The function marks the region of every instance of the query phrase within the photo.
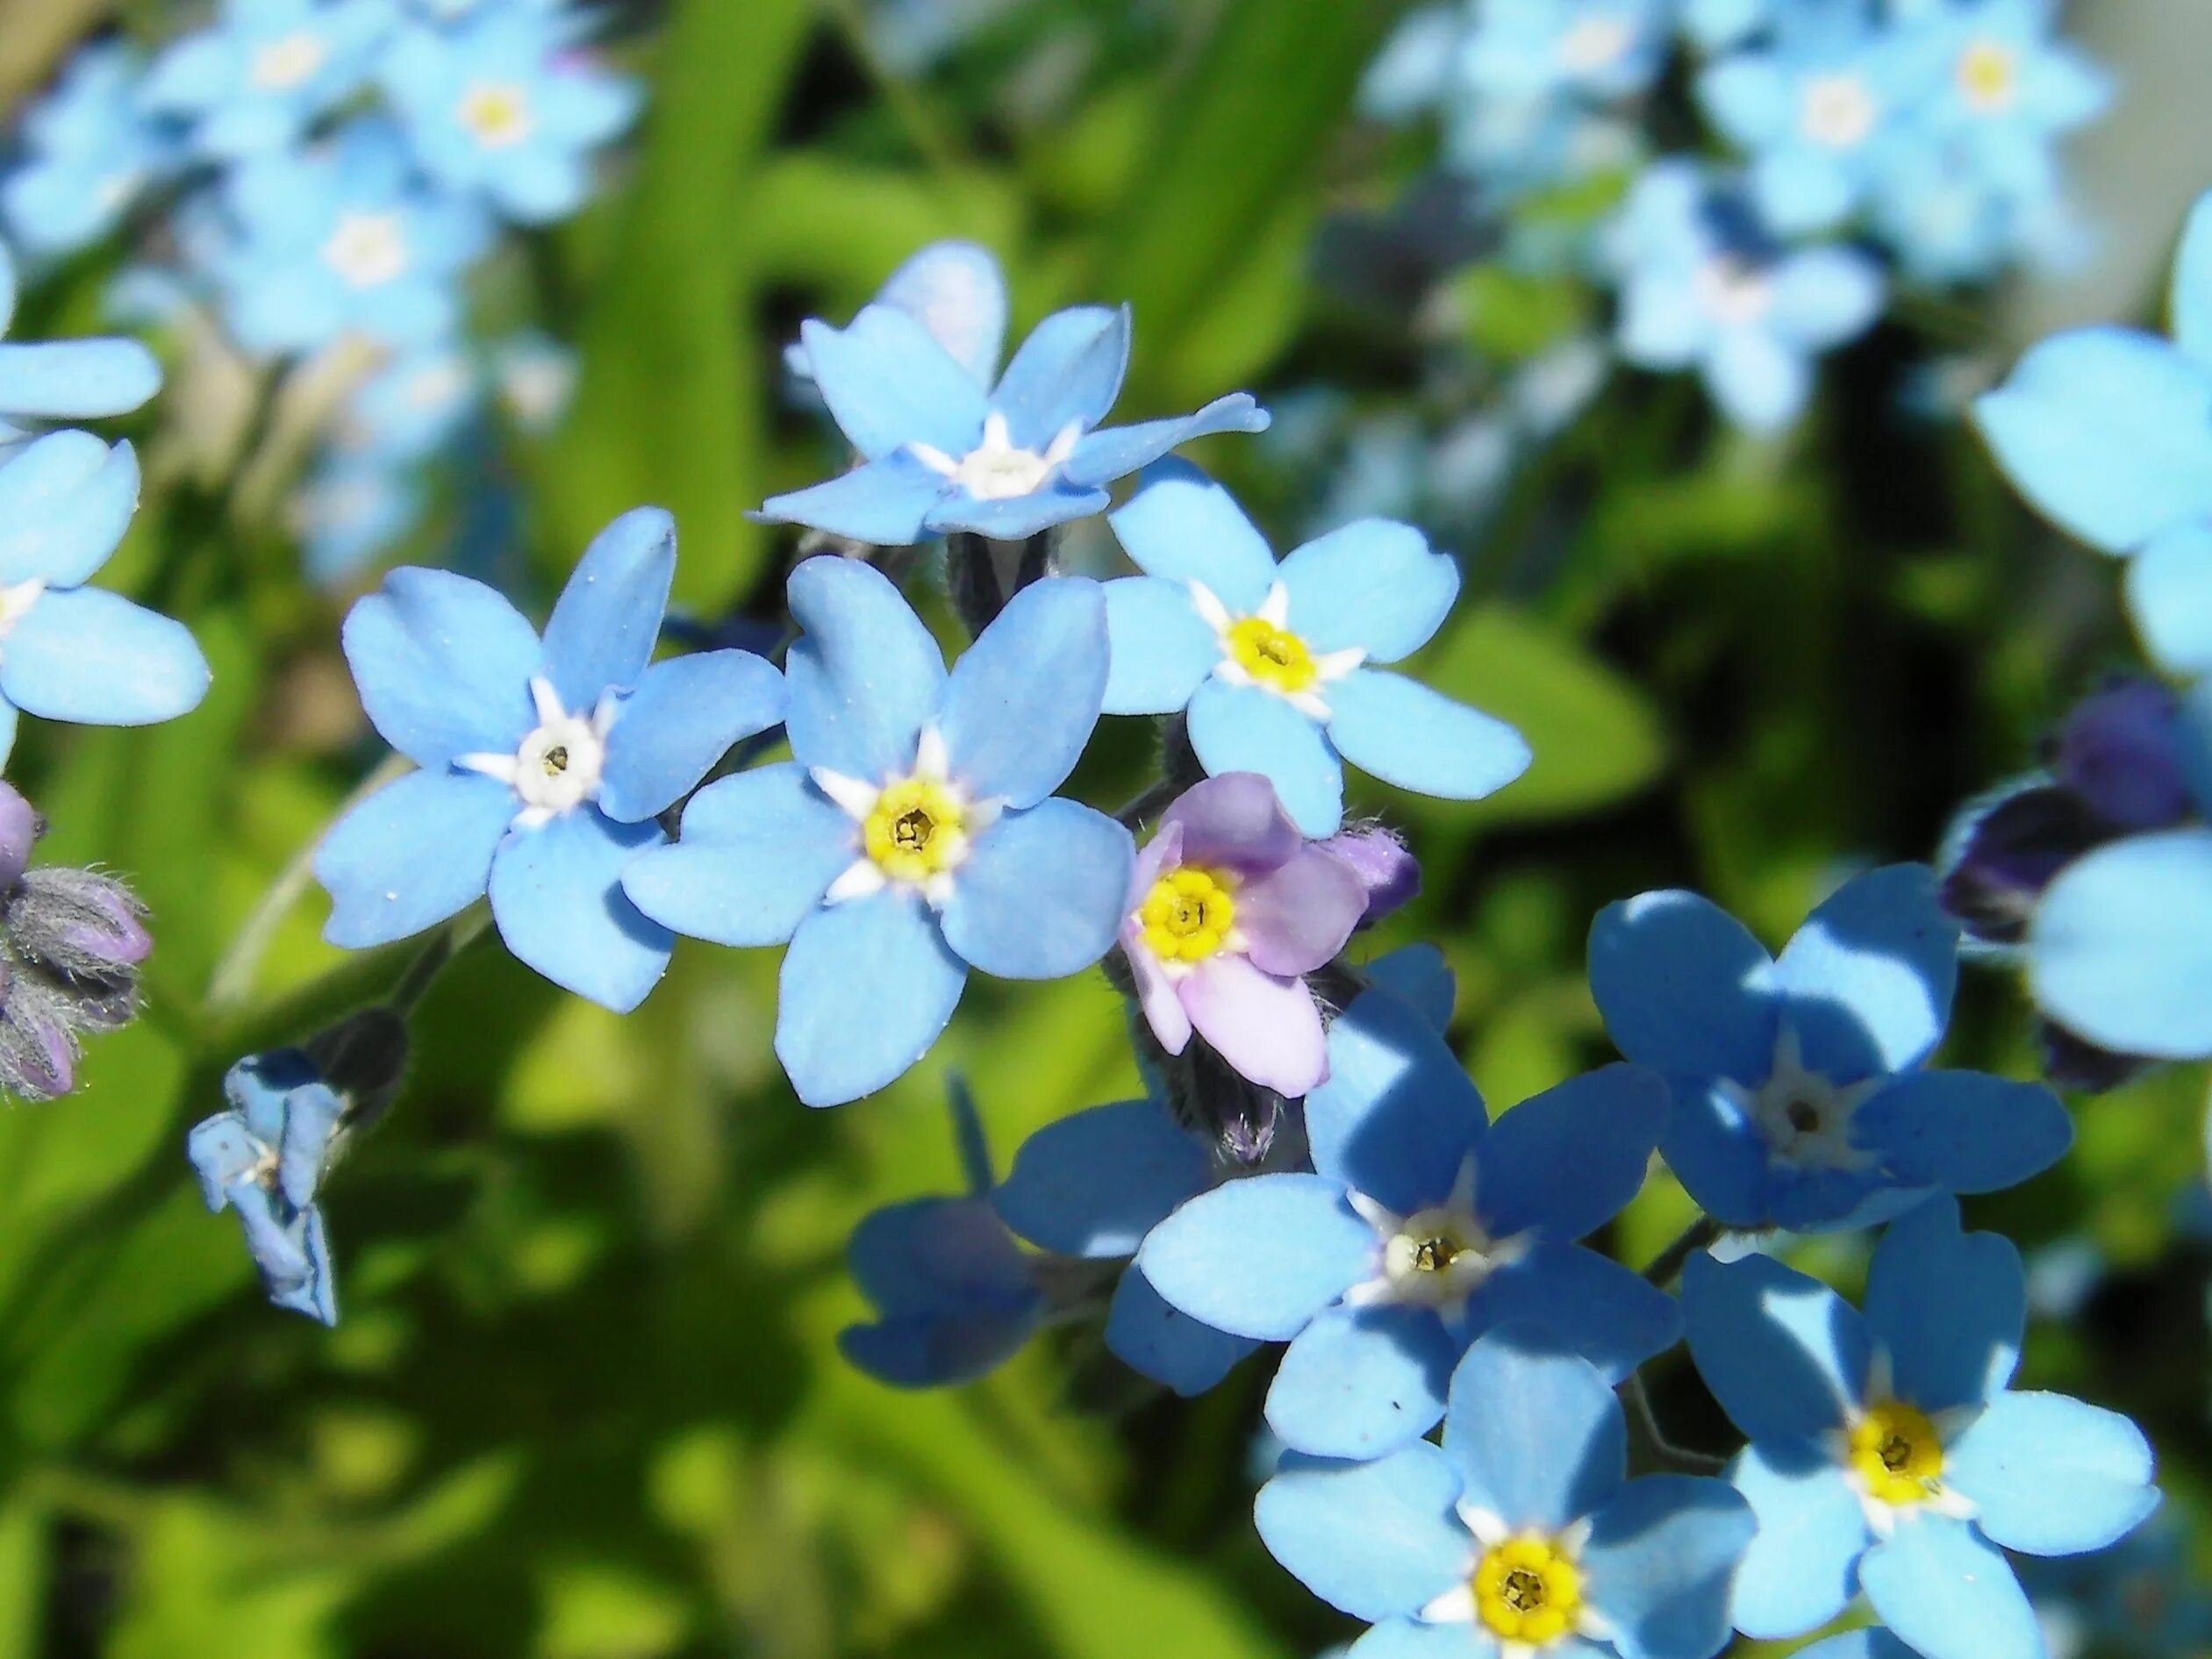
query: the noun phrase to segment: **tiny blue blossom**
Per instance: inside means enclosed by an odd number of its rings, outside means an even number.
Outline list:
[[[190,147],[203,158],[222,161],[277,151],[297,143],[318,118],[333,110],[367,83],[397,14],[389,0],[224,0],[215,25],[179,39],[154,60],[141,94],[147,110],[189,124]]]
[[[1061,978],[1095,963],[1114,942],[1135,855],[1128,831],[1097,811],[1056,796],[1095,727],[1107,669],[1105,604],[1097,584],[1079,578],[1047,578],[1020,590],[948,673],[938,645],[891,581],[863,562],[820,556],[802,562],[788,581],[790,611],[805,632],[788,655],[791,760],[713,783],[685,807],[680,843],[635,860],[624,876],[630,899],[662,926],[730,946],[785,944],[775,1048],[799,1097],[809,1105],[836,1105],[883,1087],[913,1067],[947,1025],[973,967],[1006,978]]]
[[[353,390],[337,419],[333,443],[340,449],[392,462],[419,462],[446,449],[481,410],[486,390],[484,371],[472,354],[449,340],[440,340],[395,356]]]
[[[1473,27],[1461,47],[1457,68],[1473,98],[1515,101],[1546,100],[1563,96],[1594,101],[1619,100],[1648,89],[1664,61],[1673,20],[1674,0],[1472,0]]]
[[[492,915],[511,952],[552,981],[619,1012],[637,1005],[664,972],[673,940],[624,898],[618,876],[629,859],[666,840],[655,821],[740,740],[773,725],[784,715],[784,683],[770,664],[742,652],[710,652],[651,663],[676,557],[673,521],[659,509],[638,509],[613,521],[590,546],[559,599],[542,638],[496,590],[447,571],[403,568],[348,612],[342,638],[365,708],[377,732],[421,769],[374,792],[334,824],[315,856],[315,871],[334,900],[326,937],[351,949],[387,943],[437,925],[489,892]]]
[[[2025,1280],[2016,1250],[1998,1234],[1962,1233],[1954,1201],[1938,1198],[1891,1225],[1872,1256],[1863,1317],[1826,1286],[1765,1256],[1690,1262],[1682,1292],[1692,1353],[1709,1387],[1750,1443],[1729,1471],[1760,1521],[1736,1585],[1731,1616],[1738,1630],[1760,1639],[1801,1635],[1831,1620],[1861,1591],[1894,1634],[1927,1659],[2044,1659],[2045,1648],[2031,1608],[2002,1551],[2064,1556],[2108,1548],[2141,1523],[2158,1503],[2149,1444],[2125,1417],[2060,1396],[2010,1389],[2025,1322]]]
[[[325,1082],[307,1054],[289,1048],[251,1056],[234,1064],[223,1081],[230,1108],[203,1120],[190,1131],[186,1147],[211,1212],[232,1207],[239,1216],[247,1245],[273,1304],[334,1326],[337,1317],[334,1281],[324,1219],[314,1200],[344,1117],[344,1102]]]
[[[982,387],[988,390],[995,381],[1007,321],[1008,296],[1003,272],[990,250],[972,242],[949,239],[927,245],[907,258],[884,283],[872,303],[908,313]],[[815,376],[804,340],[785,347],[785,363],[796,377],[811,383]]]
[[[2054,1163],[2072,1144],[2071,1118],[2046,1088],[1972,1071],[1922,1069],[1948,1026],[1957,978],[1958,928],[1938,906],[1931,873],[1924,865],[1893,865],[1855,877],[1817,908],[1777,959],[1729,914],[1694,893],[1657,891],[1607,907],[1592,926],[1591,989],[1620,1052],[1666,1075],[1674,1101],[1661,1148],[1670,1167],[1706,1211],[1732,1226],[1812,1229],[1860,1226],[1901,1212],[1935,1191],[1975,1193],[2014,1185]]]
[[[311,579],[326,587],[340,586],[389,554],[424,522],[429,505],[424,483],[415,468],[377,454],[333,448],[319,458],[287,502],[286,523],[303,545],[303,564]]]
[[[169,175],[182,160],[173,125],[144,113],[139,101],[145,61],[131,46],[116,39],[87,46],[70,61],[54,88],[27,111],[21,123],[22,154],[0,186],[8,232],[25,250],[40,255],[65,254],[98,240],[115,226],[148,185]]]

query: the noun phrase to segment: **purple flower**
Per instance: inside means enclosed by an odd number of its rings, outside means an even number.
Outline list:
[[[1322,1019],[1302,977],[1334,958],[1368,911],[1368,885],[1349,862],[1302,837],[1263,776],[1228,772],[1190,788],[1163,814],[1156,833],[1137,859],[1120,939],[1147,1020],[1167,1052],[1180,1055],[1195,1031],[1244,1077],[1286,1096],[1301,1096],[1328,1078]]]

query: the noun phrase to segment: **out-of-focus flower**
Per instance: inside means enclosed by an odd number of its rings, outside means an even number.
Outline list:
[[[86,48],[70,61],[55,86],[25,114],[21,125],[23,154],[0,189],[9,233],[33,254],[62,254],[83,247],[111,231],[148,185],[171,173],[182,159],[174,125],[144,112],[139,97],[145,62],[134,49],[122,41],[104,41]]]
[[[325,1221],[314,1200],[345,1114],[345,1104],[304,1052],[289,1049],[248,1056],[233,1067],[223,1080],[230,1108],[200,1122],[188,1136],[187,1149],[211,1211],[235,1210],[247,1242],[273,1304],[334,1326],[338,1319],[333,1274]]]
[[[189,124],[190,147],[203,158],[224,160],[277,151],[299,141],[311,125],[366,84],[397,15],[389,0],[224,0],[216,25],[178,39],[154,60],[141,93],[147,109]]]

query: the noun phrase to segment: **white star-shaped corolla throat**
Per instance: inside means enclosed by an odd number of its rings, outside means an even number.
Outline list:
[[[1772,309],[1774,295],[1770,268],[1764,262],[1733,253],[1719,253],[1706,260],[1698,268],[1693,280],[1698,302],[1709,317],[1726,325],[1741,326],[1755,323]]]
[[[409,268],[411,255],[403,222],[398,212],[347,210],[340,214],[321,252],[326,263],[347,284],[359,290],[377,287],[397,279]]]
[[[933,908],[941,909],[953,893],[957,871],[965,862],[976,839],[999,819],[1006,803],[999,798],[975,799],[950,776],[947,748],[937,728],[927,726],[920,735],[913,768],[877,785],[823,767],[810,768],[809,775],[819,790],[855,820],[858,832],[857,857],[827,889],[823,903],[832,905],[870,896],[895,884],[918,890]]]
[[[1299,635],[1288,628],[1289,595],[1281,582],[1271,584],[1258,610],[1246,616],[1232,612],[1209,588],[1194,580],[1188,586],[1198,615],[1216,632],[1221,655],[1213,675],[1228,683],[1257,687],[1278,696],[1314,720],[1326,721],[1331,712],[1325,694],[1328,685],[1363,666],[1367,652],[1359,647],[1315,654]]]
[[[472,753],[455,757],[455,766],[498,779],[513,789],[520,806],[512,824],[515,829],[532,829],[598,797],[606,761],[607,741],[618,708],[618,698],[610,690],[589,715],[569,713],[551,683],[540,676],[529,682],[539,724],[525,736],[515,753]]]
[[[1083,433],[1079,422],[1069,422],[1041,453],[1013,445],[1006,416],[994,409],[985,416],[980,444],[959,458],[920,440],[908,443],[907,450],[924,464],[978,500],[1013,499],[1034,494],[1046,484],[1071,455]]]
[[[1856,1145],[1850,1133],[1856,1110],[1889,1080],[1880,1076],[1844,1086],[1804,1067],[1798,1034],[1785,1020],[1778,1034],[1774,1062],[1767,1081],[1754,1090],[1726,1078],[1720,1086],[1732,1104],[1757,1127],[1776,1162],[1806,1170],[1864,1171],[1878,1165],[1878,1155]]]
[[[309,30],[299,30],[261,44],[252,51],[247,75],[254,87],[266,91],[289,91],[303,85],[323,68],[331,56],[329,45],[321,35]]]
[[[1456,1315],[1493,1272],[1525,1258],[1536,1240],[1528,1233],[1494,1239],[1476,1212],[1477,1155],[1471,1152],[1461,1164],[1450,1195],[1443,1203],[1402,1216],[1363,1192],[1348,1191],[1349,1205],[1375,1231],[1381,1248],[1374,1276],[1350,1288],[1342,1300],[1349,1306],[1418,1305]]]
[[[1617,15],[1598,14],[1583,18],[1560,35],[1556,49],[1559,63],[1571,73],[1587,75],[1607,68],[1623,58],[1636,39],[1633,26],[1626,18]]]
[[[1800,111],[1800,128],[1806,139],[1833,150],[1850,150],[1863,144],[1872,135],[1881,117],[1881,105],[1865,79],[1858,73],[1843,71],[1814,75],[1804,83]]]
[[[1945,1481],[1948,1451],[1980,1416],[1984,1407],[1973,1404],[1930,1413],[1894,1397],[1893,1364],[1886,1348],[1875,1348],[1862,1401],[1847,1405],[1842,1425],[1822,1436],[1822,1449],[1842,1467],[1847,1484],[1857,1496],[1869,1529],[1879,1539],[1890,1539],[1900,1527],[1930,1513],[1957,1520],[1973,1520],[1979,1506]]]

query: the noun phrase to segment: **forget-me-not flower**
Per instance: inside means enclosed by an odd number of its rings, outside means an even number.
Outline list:
[[[1006,978],[1060,978],[1095,963],[1111,946],[1122,918],[1135,851],[1128,832],[1101,812],[1053,795],[1075,766],[1095,726],[1106,674],[1106,606],[1095,583],[1050,577],[1020,590],[948,673],[938,645],[891,581],[865,563],[820,555],[801,563],[788,581],[789,609],[805,631],[787,656],[792,761],[743,772],[703,789],[684,810],[680,843],[635,861],[624,876],[628,895],[647,915],[676,931],[729,945],[790,944],[782,968],[776,1049],[800,1098],[813,1105],[843,1103],[889,1083],[920,1060],[951,1018],[971,966]]]
[[[2076,46],[2052,38],[2056,18],[2052,0],[1968,0],[1965,3],[1931,9],[1920,26],[1943,73],[1918,103],[1916,116],[1947,154],[1960,158],[1979,180],[2010,201],[2030,202],[2049,198],[2058,189],[2055,141],[2097,118],[2111,101],[2110,79]]]
[[[1701,897],[1679,890],[1654,892],[1608,906],[1593,924],[1590,984],[1613,1040],[1624,1055],[1665,1074],[1674,1100],[1661,1151],[1686,1189],[1710,1214],[1732,1226],[1813,1229],[1865,1225],[1900,1212],[1933,1191],[1978,1193],[2013,1185],[2056,1162],[2072,1142],[2071,1118],[2046,1088],[1972,1071],[1922,1069],[1947,1029],[1957,979],[1958,928],[1940,908],[1927,867],[1897,864],[1854,877],[1818,907],[1776,959],[1739,922]]]
[[[151,65],[141,98],[151,111],[190,123],[191,147],[202,157],[220,161],[277,151],[298,142],[313,123],[366,84],[397,16],[390,0],[224,0],[214,25],[175,40]]]
[[[1638,1066],[1614,1066],[1562,1084],[1506,1112],[1494,1126],[1458,1061],[1423,1018],[1393,992],[1366,991],[1329,1028],[1330,1079],[1306,1098],[1305,1121],[1314,1172],[1269,1174],[1229,1183],[1189,1201],[1146,1237],[1138,1262],[1159,1296],[1187,1314],[1239,1337],[1290,1343],[1267,1399],[1268,1423],[1294,1449],[1328,1457],[1378,1457],[1421,1435],[1442,1417],[1451,1369],[1471,1341],[1492,1326],[1518,1319],[1541,1324],[1616,1379],[1675,1340],[1679,1328],[1672,1300],[1621,1265],[1574,1242],[1607,1221],[1640,1190],[1667,1107],[1662,1079]]]
[[[430,506],[423,479],[413,468],[376,454],[333,449],[319,458],[286,502],[285,525],[302,543],[304,568],[311,579],[327,587],[341,584],[390,552],[421,524]]]
[[[67,254],[96,240],[115,226],[148,184],[173,171],[181,158],[174,125],[145,113],[139,102],[145,62],[133,47],[119,39],[87,46],[70,61],[55,86],[25,112],[21,124],[22,154],[0,185],[9,232],[26,251],[47,255]]]
[[[345,1105],[304,1052],[289,1048],[250,1056],[232,1067],[223,1081],[230,1108],[203,1120],[190,1131],[186,1147],[211,1211],[235,1210],[272,1303],[334,1326],[337,1317],[334,1281],[325,1222],[314,1200],[344,1116]]]
[[[1690,1345],[1700,1374],[1750,1443],[1729,1475],[1758,1516],[1759,1530],[1737,1577],[1731,1618],[1740,1630],[1761,1639],[1799,1635],[1825,1624],[1862,1591],[1890,1629],[1927,1659],[2044,1659],[2044,1648],[2029,1603],[2001,1551],[2061,1556],[2106,1548],[2127,1534],[2156,1507],[2151,1449],[2136,1426],[2115,1413],[2058,1395],[2010,1390],[2025,1323],[2025,1280],[2016,1250],[2000,1235],[1961,1232],[1955,1202],[1938,1198],[1891,1225],[1873,1255],[1863,1317],[1826,1286],[1765,1256],[1689,1262],[1682,1291]]]
[[[1621,1405],[1602,1372],[1575,1356],[1546,1351],[1543,1334],[1516,1326],[1491,1334],[1474,1344],[1454,1374],[1441,1446],[1418,1441],[1375,1462],[1346,1464],[1289,1456],[1259,1494],[1254,1513],[1262,1539],[1280,1562],[1323,1600],[1375,1626],[1351,1648],[1348,1659],[1707,1659],[1727,1645],[1729,1583],[1754,1528],[1744,1500],[1719,1479],[1664,1473],[1627,1478],[1627,1433]]]
[[[784,715],[784,683],[771,666],[746,652],[715,651],[651,663],[676,561],[674,524],[663,511],[641,508],[617,518],[592,541],[557,602],[542,639],[504,597],[485,585],[445,571],[403,568],[348,612],[342,638],[367,713],[382,736],[422,769],[375,791],[333,825],[315,856],[315,871],[334,900],[326,937],[354,949],[399,940],[445,920],[487,892],[500,934],[514,955],[557,983],[619,1012],[635,1006],[663,974],[673,940],[626,900],[618,880],[626,862],[666,840],[655,821],[740,740],[773,725]]]
[[[1472,28],[1459,46],[1457,71],[1472,98],[1512,101],[1551,100],[1564,96],[1600,102],[1623,98],[1647,89],[1664,62],[1672,22],[1673,0],[1472,0]]]
[[[1375,664],[1396,662],[1425,645],[1446,617],[1459,590],[1458,567],[1409,525],[1360,520],[1295,548],[1278,565],[1267,543],[1223,488],[1188,464],[1172,461],[1149,469],[1136,495],[1109,518],[1120,544],[1145,574],[1106,584],[1113,651],[1104,707],[1120,715],[1186,712],[1191,745],[1210,775],[1244,770],[1266,776],[1300,830],[1324,838],[1342,825],[1344,760],[1402,788],[1454,799],[1477,799],[1511,782],[1528,767],[1530,750],[1514,727]]]

